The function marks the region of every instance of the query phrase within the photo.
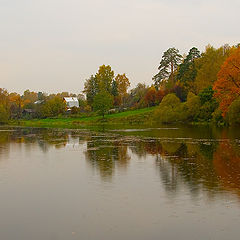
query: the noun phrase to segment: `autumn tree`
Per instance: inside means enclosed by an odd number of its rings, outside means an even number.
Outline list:
[[[186,99],[186,92],[185,92],[183,84],[179,81],[178,81],[173,85],[172,89],[170,88],[169,90],[174,93],[175,93],[178,98],[182,101],[185,101]]]
[[[154,86],[153,86],[149,88],[144,98],[145,98],[146,104],[147,102],[148,107],[153,106],[155,105],[157,97],[157,92]]]
[[[23,95],[22,97],[23,103],[25,108],[32,108],[34,103],[34,102],[38,100],[38,95],[37,93],[32,91],[32,92],[29,90],[25,90]]]
[[[21,116],[23,104],[23,100],[21,98],[20,94],[13,92],[15,93],[11,93],[9,94],[10,110],[10,114],[12,118],[16,118],[15,117],[19,119]]]
[[[7,110],[5,111],[9,111],[9,94],[7,90],[3,88],[0,88],[0,104]]]
[[[112,70],[110,65],[104,66],[106,65],[103,65],[99,67],[98,71],[95,76],[96,80],[97,83],[100,91],[106,91],[111,94],[112,87],[112,83],[114,78],[114,71]]]
[[[174,80],[174,73],[176,70],[178,66],[181,61],[182,57],[179,53],[179,50],[173,47],[174,48],[170,48],[166,51],[164,53],[162,57],[162,59],[158,68],[159,72],[153,77],[153,80],[156,86],[159,86],[162,81],[165,80],[170,80],[173,84]]]
[[[228,57],[222,66],[217,76],[217,80],[214,85],[214,90],[216,91],[215,96],[220,102],[220,109],[222,110],[223,116],[225,116],[231,103],[240,96],[240,47],[239,47]]]
[[[202,54],[200,58],[196,59],[195,63],[196,63],[197,74],[195,82],[195,86],[198,94],[201,90],[202,90],[210,86],[213,86],[214,82],[217,80],[217,76],[220,69],[223,63],[228,56],[230,52],[230,47],[224,46],[218,49],[216,49],[209,45],[206,48],[205,52],[203,53]]]
[[[129,80],[126,75],[125,73],[123,74],[118,74],[115,79],[117,86],[118,96],[119,94],[120,99],[120,103],[124,105],[124,97],[126,96],[127,90],[130,86],[130,84]]]
[[[146,106],[144,98],[146,94],[147,90],[148,92],[148,87],[143,83],[138,83],[136,87],[131,90],[129,95],[128,98],[127,102],[129,107],[135,107],[137,108],[144,107]]]
[[[117,88],[116,83],[113,82],[114,78],[114,72],[109,65],[105,66],[106,65],[103,65],[99,67],[98,71],[95,75],[91,75],[91,77],[85,81],[84,87],[84,91],[83,91],[86,95],[87,101],[90,106],[94,105],[93,104],[94,98],[100,91],[106,91],[110,94],[113,94],[113,87]],[[115,93],[116,95],[117,93],[114,89]]]
[[[66,110],[66,104],[61,97],[56,96],[56,97],[53,98],[49,100],[44,104],[42,105],[41,109],[41,113],[42,117],[54,117],[64,113]]]
[[[163,89],[158,89],[157,93],[156,94],[156,103],[158,104],[162,101],[163,97],[167,94],[166,93]]]

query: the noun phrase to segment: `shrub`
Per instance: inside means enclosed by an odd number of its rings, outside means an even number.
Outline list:
[[[191,120],[195,120],[197,119],[199,114],[199,110],[201,106],[201,104],[200,97],[190,92],[189,92],[187,96],[187,100],[186,104],[187,110],[187,117]]]
[[[182,113],[183,111],[184,105],[182,104],[181,103],[179,98],[174,94],[167,94],[163,99],[158,108],[155,112],[154,117],[156,120],[156,121],[164,123],[170,123],[178,121],[183,119]]]

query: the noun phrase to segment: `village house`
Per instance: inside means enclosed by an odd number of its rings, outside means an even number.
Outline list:
[[[65,100],[68,109],[70,109],[74,107],[80,108],[79,107],[79,102],[77,98],[75,97],[64,97],[64,102]]]

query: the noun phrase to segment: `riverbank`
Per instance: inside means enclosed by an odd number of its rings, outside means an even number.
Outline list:
[[[33,127],[54,128],[81,128],[94,126],[99,125],[106,125],[111,124],[116,125],[116,124],[120,125],[127,124],[133,125],[138,124],[151,124],[153,115],[156,107],[147,108],[134,110],[111,114],[106,115],[104,119],[100,116],[80,117],[66,117],[54,118],[38,119],[24,120],[22,119],[18,121],[12,121],[8,124],[15,126]]]

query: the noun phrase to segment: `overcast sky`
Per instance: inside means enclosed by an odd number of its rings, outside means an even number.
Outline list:
[[[116,73],[126,73],[130,80],[132,88],[139,82],[152,83],[151,77],[156,73],[163,52],[170,47],[177,47],[181,53],[187,53],[191,47],[196,46],[202,51],[208,43],[218,47],[226,43],[232,45],[240,42],[240,32],[239,28],[240,20],[240,0],[234,0],[118,0],[0,0],[0,86],[11,91],[22,92],[26,89],[37,91],[54,92],[67,91],[77,93],[82,92],[85,79],[96,72],[101,64],[109,64]]]

